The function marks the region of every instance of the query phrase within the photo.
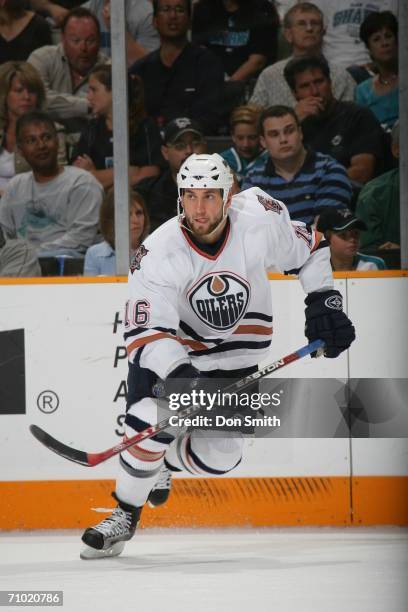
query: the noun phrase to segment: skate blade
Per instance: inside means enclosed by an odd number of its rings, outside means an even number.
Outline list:
[[[80,553],[80,558],[83,560],[91,560],[105,558],[109,558],[117,556],[122,552],[125,546],[125,542],[121,541],[117,542],[108,548],[106,549],[99,550],[86,545],[84,547]]]

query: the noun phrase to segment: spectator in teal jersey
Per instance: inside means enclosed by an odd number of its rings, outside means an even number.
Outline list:
[[[247,172],[251,169],[258,163],[265,161],[267,157],[267,153],[260,144],[259,119],[261,109],[255,105],[248,104],[237,107],[231,114],[230,121],[230,135],[234,145],[220,154],[228,163],[231,168],[234,172],[240,186]]]

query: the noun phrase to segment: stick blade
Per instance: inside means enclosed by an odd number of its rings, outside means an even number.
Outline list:
[[[91,466],[88,460],[88,455],[86,452],[78,450],[68,446],[57,440],[38,426],[31,424],[29,428],[33,436],[48,449],[61,456],[73,462],[89,467]]]

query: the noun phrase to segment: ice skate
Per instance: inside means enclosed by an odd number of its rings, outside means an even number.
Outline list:
[[[141,514],[142,507],[134,507],[119,501],[117,508],[113,510],[112,514],[95,526],[86,529],[82,536],[82,540],[86,546],[80,553],[81,559],[92,559],[118,556],[123,551],[125,543],[133,537]]]
[[[159,476],[157,481],[150,493],[147,501],[149,506],[153,508],[165,504],[169,496],[171,488],[171,471],[164,464],[159,472]]]

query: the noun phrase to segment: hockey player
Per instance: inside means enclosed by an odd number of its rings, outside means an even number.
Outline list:
[[[153,388],[158,379],[180,382],[182,389],[202,386],[210,377],[240,378],[258,369],[257,365],[270,349],[272,330],[272,309],[270,285],[265,272],[272,266],[286,272],[296,270],[306,295],[306,335],[310,342],[320,338],[326,343],[325,356],[333,359],[349,347],[355,336],[354,328],[342,309],[342,299],[339,292],[334,290],[328,245],[321,234],[312,231],[301,222],[291,222],[285,205],[255,187],[231,196],[233,177],[228,165],[218,154],[206,155],[193,154],[183,164],[178,174],[179,214],[157,229],[138,250],[131,263],[128,282],[130,295],[125,316],[125,339],[129,358],[128,397],[125,434],[129,438],[158,420]],[[82,539],[86,546],[80,556],[85,559],[118,555],[134,533],[144,505],[159,476],[165,456],[167,467],[196,474],[225,474],[238,465],[242,456],[243,436],[222,431],[205,431],[198,428],[185,431],[176,438],[166,431],[122,452],[114,496],[119,503],[109,517],[84,532]]]

